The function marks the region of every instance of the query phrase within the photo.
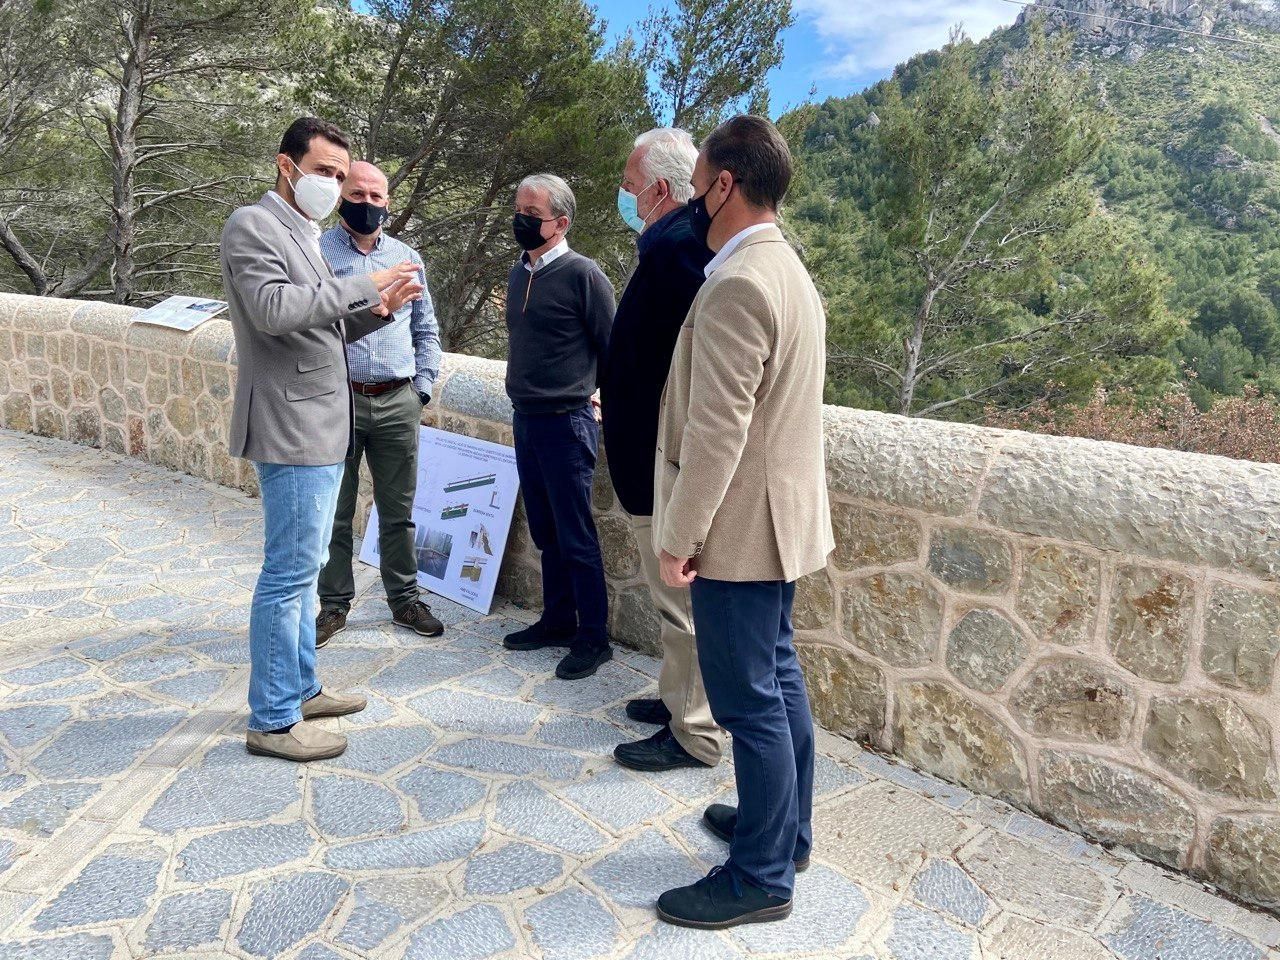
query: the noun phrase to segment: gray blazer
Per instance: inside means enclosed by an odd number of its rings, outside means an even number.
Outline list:
[[[237,350],[238,372],[229,444],[231,455],[258,462],[294,465],[331,465],[345,461],[352,444],[353,403],[346,363],[345,341],[355,341],[394,320],[371,313],[381,298],[368,275],[335,278],[299,215],[297,224],[273,198],[265,195],[257,204],[236,209],[225,224],[221,239],[221,268]]]

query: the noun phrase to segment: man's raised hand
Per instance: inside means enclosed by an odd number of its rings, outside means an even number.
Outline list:
[[[380,293],[398,283],[413,279],[418,276],[421,269],[420,266],[410,261],[406,261],[392,267],[370,273],[369,277],[374,283]]]
[[[417,279],[403,279],[384,289],[380,290],[381,303],[371,309],[373,313],[380,316],[387,316],[394,313],[407,303],[421,298],[425,289],[425,285]]]

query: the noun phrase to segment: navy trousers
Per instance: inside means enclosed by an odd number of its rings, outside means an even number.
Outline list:
[[[607,645],[607,599],[602,557],[592,511],[592,483],[597,457],[600,430],[589,405],[564,414],[515,414],[513,422],[516,459],[530,532],[536,547],[540,550],[544,605],[542,621],[551,628],[578,629],[577,647],[599,648]]]
[[[713,580],[698,576],[691,585],[692,606],[699,660],[713,716],[731,734],[740,807],[727,865],[744,879],[776,896],[791,899],[794,887],[794,861],[810,856],[815,738],[806,687],[794,647],[791,614],[796,584],[779,581],[735,582]]]

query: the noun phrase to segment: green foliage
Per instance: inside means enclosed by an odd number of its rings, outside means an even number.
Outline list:
[[[645,63],[658,75],[653,113],[671,125],[689,129],[699,140],[731,112],[769,113],[766,75],[783,61],[782,32],[792,25],[791,0],[675,0],[673,8],[654,8],[644,26]]]
[[[1258,161],[1280,159],[1280,147],[1264,133],[1255,115],[1237,103],[1220,100],[1204,105],[1182,151],[1188,163],[1212,166],[1218,161],[1220,152],[1226,147],[1241,159]]]
[[[1194,374],[1195,395],[1199,405],[1205,407],[1203,400],[1214,394],[1239,394],[1244,388],[1248,378],[1253,374],[1256,361],[1253,354],[1244,344],[1240,332],[1233,327],[1228,327],[1211,336],[1196,332],[1188,333],[1181,346],[1188,367]]]
[[[451,348],[500,356],[502,281],[517,251],[509,235],[510,200],[520,177],[541,169],[564,175],[579,196],[573,243],[621,282],[634,245],[614,213],[613,192],[633,135],[656,122],[680,122],[702,135],[729,112],[766,108],[765,77],[782,59],[781,34],[792,20],[790,0],[682,0],[650,16],[641,36],[607,47],[593,9],[583,0],[371,0],[357,12],[339,0],[9,0],[0,12],[0,288],[144,302],[174,291],[217,294],[216,239],[226,213],[269,185],[277,136],[290,119],[307,110],[335,120],[352,132],[359,152],[385,166],[394,184],[392,230],[423,251],[446,342]],[[984,408],[1021,410],[1040,398],[1076,402],[1100,386],[1148,400],[1183,376],[1186,394],[1207,410],[1219,395],[1280,391],[1280,115],[1275,96],[1280,60],[1269,51],[1151,41],[1139,59],[1023,24],[976,44],[961,39],[900,66],[892,79],[851,97],[803,107],[779,119],[798,165],[784,220],[829,304],[829,400],[949,417],[974,417]]]
[[[334,121],[352,134],[357,154],[380,164],[391,177],[393,218],[388,229],[422,251],[446,347],[500,356],[505,350],[501,300],[507,272],[519,251],[510,234],[511,201],[520,178],[544,170],[564,176],[578,196],[573,246],[596,259],[620,284],[634,250],[634,237],[617,219],[614,193],[633,140],[664,109],[698,130],[747,104],[764,109],[764,75],[782,59],[780,31],[790,24],[790,0],[689,0],[650,17],[643,50],[629,37],[606,49],[602,25],[585,0],[367,0],[356,7],[336,0],[13,0],[0,4],[0,80],[7,108],[0,112],[0,287],[52,295],[109,297],[120,302],[146,302],[171,292],[218,293],[217,238],[228,211],[258,195],[274,180],[273,157],[281,131],[296,116],[310,112]]]
[[[635,133],[649,125],[644,70],[629,45],[606,52],[600,24],[581,0],[376,0],[371,16],[337,13],[330,49],[302,77],[298,95],[308,108],[341,124],[355,136],[359,153],[383,166],[393,184],[391,232],[422,251],[446,349],[498,355],[505,349],[501,299],[507,273],[518,252],[510,233],[511,202],[519,179],[543,169],[563,176],[576,191],[580,209],[571,240],[577,250],[599,259],[617,277],[626,261],[626,241],[612,208],[620,171]]]
[[[1118,131],[1101,156],[1093,177],[1113,216],[1139,226],[1154,262],[1172,277],[1166,296],[1172,310],[1190,317],[1190,326],[1171,356],[1190,374],[1187,386],[1200,408],[1208,409],[1216,395],[1238,395],[1247,388],[1276,392],[1276,353],[1280,336],[1280,138],[1271,125],[1280,60],[1275,53],[1205,43],[1193,54],[1172,45],[1152,50],[1135,63],[1088,56],[1086,60],[1107,85],[1108,99],[1118,119]]]
[[[1037,397],[1081,403],[1097,385],[1130,390],[1140,402],[1162,394],[1178,377],[1206,410],[1215,396],[1251,389],[1275,392],[1280,369],[1280,136],[1274,128],[1280,61],[1268,51],[1244,51],[1206,42],[1192,55],[1174,45],[1155,46],[1136,62],[1064,37],[1042,40],[1033,22],[997,33],[981,44],[956,43],[900,65],[891,81],[812,109],[797,151],[800,170],[787,207],[787,222],[829,304],[829,401],[972,418],[979,406],[1016,411]],[[929,289],[929,275],[951,261],[928,253],[930,235],[962,244],[965,224],[1011,179],[1047,188],[1028,191],[1028,221],[1056,226],[1002,259],[1012,270],[978,270],[960,283],[942,283],[928,312],[916,370],[927,370],[908,404],[903,403],[915,323]],[[1028,334],[1070,317],[1089,318],[1060,337]],[[1031,57],[1041,81],[1024,84],[1016,77]],[[930,366],[964,350],[959,370]],[[1020,141],[1029,165],[1007,150]]]
[[[1067,396],[1084,397],[1101,377],[1122,381],[1168,380],[1170,364],[1150,361],[1179,330],[1163,306],[1163,278],[1143,260],[1133,234],[1100,213],[1086,176],[1112,125],[1089,78],[1071,68],[1071,45],[1033,30],[1021,48],[1010,51],[990,70],[982,48],[960,37],[927,59],[927,69],[914,63],[866,96],[824,106],[806,135],[805,168],[787,214],[829,302],[830,398],[910,414],[972,416],[989,406],[1017,407],[1052,389]]]
[[[6,88],[31,118],[0,128],[0,171],[5,167],[0,202],[0,286],[43,294],[110,298],[122,303],[147,302],[174,290],[207,294],[219,290],[215,240],[229,209],[248,196],[279,131],[278,107],[269,103],[268,71],[288,66],[312,17],[310,5],[298,0],[112,0],[51,0],[38,6],[21,0],[0,7],[0,63],[8,65]],[[50,72],[40,72],[53,48],[59,53]]]

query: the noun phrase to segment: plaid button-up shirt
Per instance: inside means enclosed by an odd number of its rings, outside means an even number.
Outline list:
[[[406,378],[412,378],[414,389],[420,394],[431,394],[439,372],[441,349],[438,327],[429,291],[425,291],[421,299],[402,306],[396,313],[394,321],[375,332],[346,346],[351,380],[363,383],[378,383]],[[415,250],[384,232],[380,233],[372,251],[367,255],[357,247],[354,238],[339,224],[324,232],[320,239],[321,252],[338,277],[372,273],[409,260],[419,265],[421,282],[427,283],[421,257]]]

